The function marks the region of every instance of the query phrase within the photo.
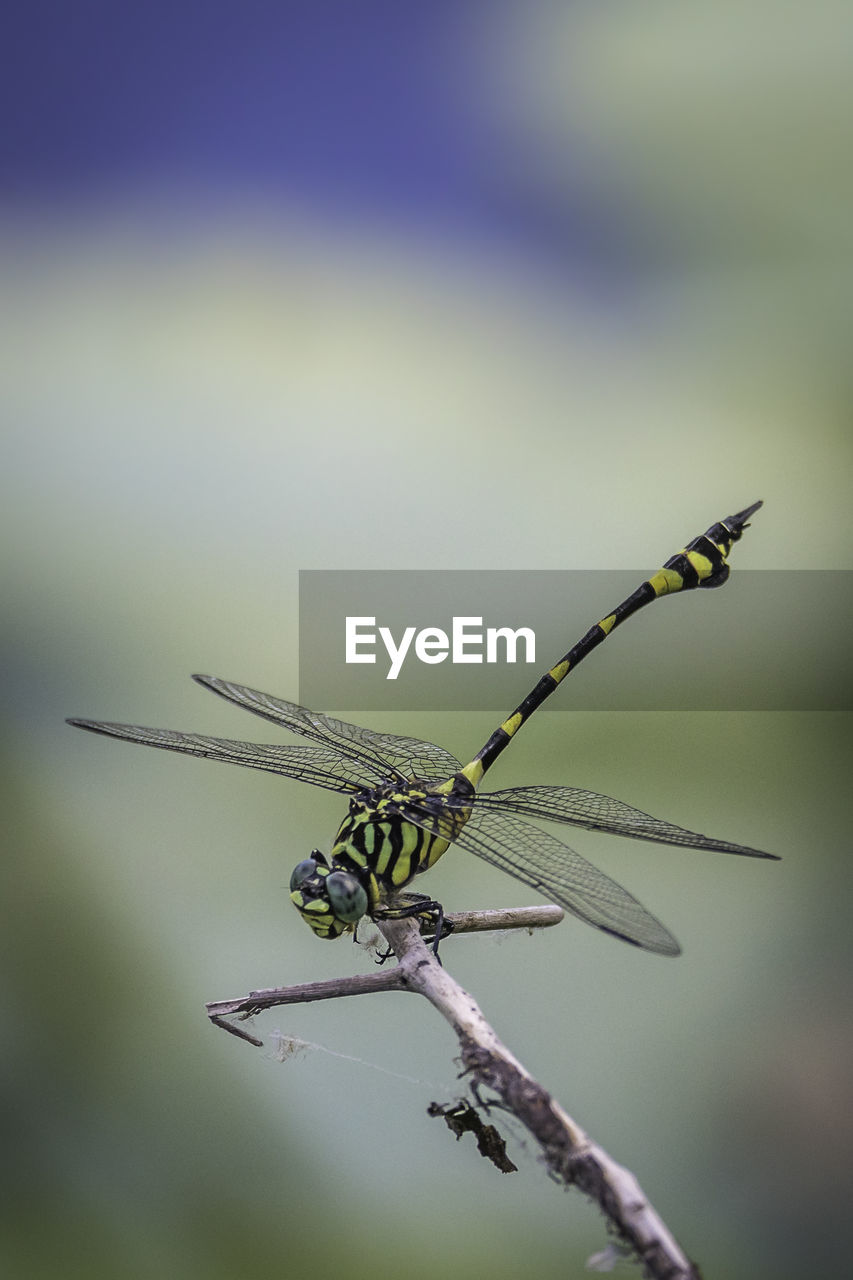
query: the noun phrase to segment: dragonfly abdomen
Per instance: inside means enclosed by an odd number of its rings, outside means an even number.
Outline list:
[[[540,680],[514,711],[494,732],[463,772],[475,786],[531,715],[556,689],[569,673],[623,622],[646,605],[666,595],[699,587],[716,587],[724,584],[729,575],[728,556],[733,546],[741,537],[749,519],[763,505],[759,502],[713,525],[703,534],[691,541],[613,610],[592,627]]]

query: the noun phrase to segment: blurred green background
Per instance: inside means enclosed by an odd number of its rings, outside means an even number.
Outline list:
[[[512,1149],[522,1171],[504,1178],[424,1113],[457,1093],[451,1031],[418,1002],[396,996],[282,1010],[255,1020],[261,1052],[206,1025],[204,1001],[371,967],[362,951],[316,943],[286,901],[291,866],[316,844],[326,848],[342,812],[333,796],[281,780],[89,738],[62,724],[71,714],[272,740],[277,736],[189,682],[200,669],[293,698],[297,688],[297,573],[300,568],[653,568],[706,525],[761,496],[767,504],[736,553],[729,592],[662,605],[659,664],[636,679],[666,681],[667,652],[692,643],[703,610],[737,598],[739,626],[762,629],[737,568],[850,568],[851,24],[847,5],[718,4],[271,4],[11,6],[2,145],[3,607],[4,620],[3,1159],[0,1254],[10,1276],[227,1278],[274,1269],[310,1276],[575,1276],[606,1240],[599,1216],[549,1183],[532,1150]],[[574,844],[634,891],[682,940],[679,961],[642,955],[572,921],[537,938],[449,941],[443,958],[525,1064],[638,1180],[704,1274],[724,1280],[836,1276],[845,1269],[851,1124],[849,716],[839,713],[541,713],[495,771],[495,785],[563,781],[616,795],[680,823],[784,855],[774,866],[579,835]],[[365,723],[436,740],[466,757],[527,688],[524,675],[493,715],[364,715]],[[448,855],[429,882],[449,908],[528,903],[533,895],[489,869]],[[276,1028],[328,1048],[278,1063],[270,1037]],[[591,662],[631,663],[629,627]],[[813,619],[812,662],[821,664],[821,618]],[[719,663],[737,665],[736,633]]]

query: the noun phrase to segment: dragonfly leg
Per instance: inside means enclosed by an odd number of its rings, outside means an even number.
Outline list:
[[[421,918],[421,931],[428,935],[426,941],[431,942],[433,952],[438,960],[438,944],[453,931],[452,922],[446,921],[442,904],[429,898],[425,895],[412,893],[403,895],[404,900],[397,905],[384,907],[376,914],[376,918],[397,919],[416,917]],[[388,958],[387,954],[383,960]]]

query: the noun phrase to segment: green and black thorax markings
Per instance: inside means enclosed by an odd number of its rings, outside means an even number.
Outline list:
[[[762,851],[696,833],[651,816],[611,797],[567,786],[515,787],[484,794],[477,792],[483,777],[529,717],[589,653],[636,611],[662,596],[697,587],[717,587],[728,578],[727,556],[761,502],[719,522],[690,543],[584,635],[542,678],[466,766],[437,744],[363,728],[234,683],[206,676],[194,678],[221,696],[309,740],[310,746],[261,744],[88,720],[72,720],[71,724],[96,732],[150,745],[263,770],[349,795],[349,811],[338,829],[329,859],[317,850],[297,865],[291,879],[291,899],[318,937],[332,938],[353,930],[363,914],[378,917],[424,909],[405,904],[400,892],[415,876],[431,868],[451,845],[474,853],[557,902],[588,923],[647,950],[673,956],[681,950],[669,931],[623,888],[563,842],[522,819],[532,817],[633,838],[751,857],[772,858]]]
[[[387,783],[351,798],[348,816],[340,826],[331,851],[331,864],[368,872],[368,910],[375,911],[391,893],[404,887],[418,874],[430,869],[456,838],[470,815],[475,789],[464,775],[458,774],[453,779],[452,800],[449,804],[447,791],[426,788],[418,779]],[[407,814],[413,806],[432,819],[431,829],[407,821]]]

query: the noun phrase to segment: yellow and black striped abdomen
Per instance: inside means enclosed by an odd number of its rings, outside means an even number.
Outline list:
[[[514,711],[494,732],[474,758],[465,766],[463,773],[476,788],[484,775],[526,721],[575,667],[607,638],[614,629],[640,609],[666,595],[699,587],[716,587],[724,584],[729,575],[727,557],[747,526],[748,518],[763,505],[760,501],[714,525],[691,541],[613,610],[592,627],[558,662],[547,671]]]
[[[670,559],[649,581],[655,595],[660,596],[685,589],[717,587],[723,585],[729,577],[730,567],[727,562],[733,543],[741,537],[742,529],[734,522],[736,518],[730,518],[733,522],[732,529],[726,522],[719,522],[691,542],[679,553]],[[752,513],[760,504],[755,505],[739,515],[741,522]]]

